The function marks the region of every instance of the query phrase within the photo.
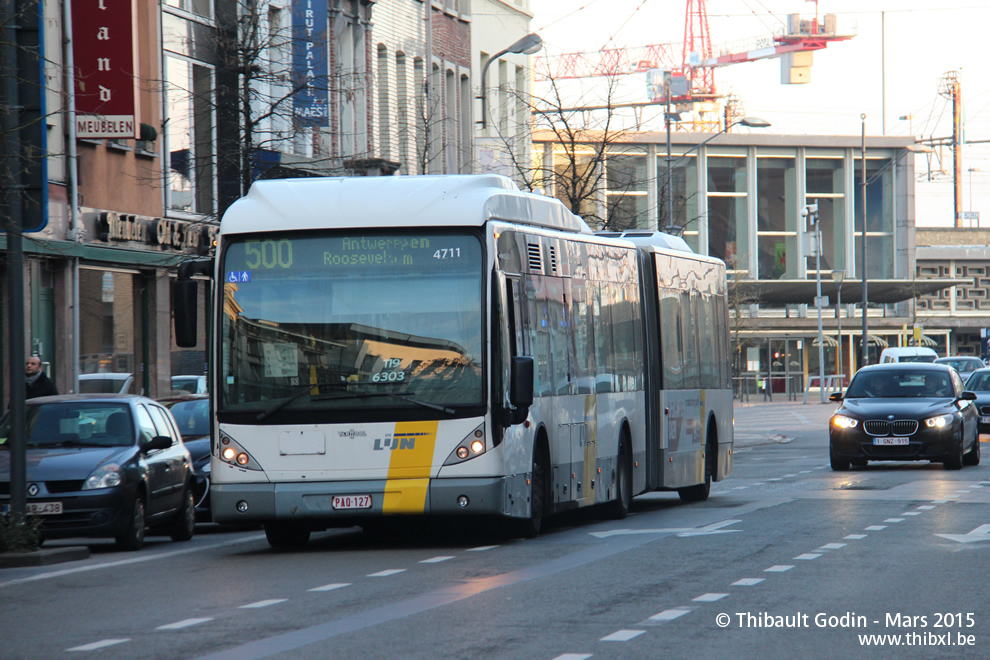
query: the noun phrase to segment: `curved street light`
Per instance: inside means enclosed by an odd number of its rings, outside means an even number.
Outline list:
[[[509,53],[518,54],[525,54],[529,55],[538,52],[543,46],[542,38],[537,33],[530,33],[521,38],[506,48],[492,56],[488,59],[483,67],[481,75],[480,99],[481,101],[481,118],[479,122],[484,130],[487,126],[487,102],[486,77],[489,66],[496,60]]]

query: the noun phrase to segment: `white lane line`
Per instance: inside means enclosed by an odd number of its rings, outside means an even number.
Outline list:
[[[864,527],[865,531],[880,531],[887,528],[883,525],[872,525],[865,528]]]
[[[792,473],[791,474],[787,474],[783,475],[784,477],[785,478],[789,478],[798,476],[797,475],[797,473]]]
[[[465,550],[468,552],[479,552],[486,551],[492,549],[498,548],[500,545],[491,545],[487,546],[483,546],[472,548]]]
[[[819,550],[834,550],[839,549],[848,545],[844,543],[830,543],[820,547]]]
[[[288,599],[271,599],[267,600],[264,600],[249,604],[240,606],[238,609],[258,609],[270,606],[284,602],[287,602]]]
[[[793,558],[799,560],[813,560],[818,558],[823,555],[819,553],[804,553],[800,555]]]
[[[647,631],[641,630],[620,630],[600,639],[600,641],[607,642],[625,642],[645,633]]]
[[[690,609],[683,607],[679,607],[662,611],[648,618],[651,621],[668,621],[673,620],[691,612]]]
[[[912,511],[908,512],[904,512],[899,515],[904,516],[917,516],[921,515],[921,512],[917,511]]]
[[[765,485],[764,482],[756,482],[750,485],[756,486],[760,486]]]
[[[785,572],[795,567],[792,565],[776,565],[764,570],[764,572]]]
[[[455,558],[452,556],[439,556],[420,561],[419,563],[428,564],[438,563],[449,560]]]
[[[883,522],[890,523],[896,523],[903,522],[904,518],[888,518],[883,521]]]
[[[753,586],[760,583],[766,579],[760,578],[744,578],[732,583],[731,582],[731,586]]]
[[[769,478],[765,480],[768,482],[777,482],[782,480],[782,478]]]
[[[948,500],[932,500],[933,504],[943,504],[948,502]],[[920,507],[918,508],[928,509],[932,509],[936,507],[932,506],[925,506],[924,507]]]
[[[175,630],[189,627],[214,620],[211,616],[207,618],[193,618],[180,621],[173,623],[160,626],[155,629],[157,630]]]
[[[100,649],[126,642],[130,641],[129,637],[128,639],[106,639],[101,641],[67,649],[68,652],[85,651],[91,651]]]
[[[385,577],[390,576],[401,573],[406,571],[406,569],[388,569],[379,572],[367,575],[367,577]]]
[[[802,470],[804,471],[800,471],[799,474],[807,474],[811,473],[811,470]]]
[[[722,599],[730,595],[726,593],[706,593],[691,600],[698,602],[714,602]]]
[[[935,508],[935,506],[931,505],[922,505],[917,507],[918,510],[931,510]],[[944,503],[947,501],[943,500],[938,500],[934,502],[940,503]]]
[[[333,583],[309,589],[306,591],[313,592],[324,592],[346,587],[351,585],[351,583]]]
[[[845,540],[859,540],[867,537],[869,535],[863,534],[851,534],[844,537]]]
[[[590,654],[565,653],[554,658],[551,660],[586,660],[594,656]]]

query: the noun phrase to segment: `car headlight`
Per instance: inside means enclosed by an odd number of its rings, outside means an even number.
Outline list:
[[[847,429],[856,427],[858,423],[858,420],[841,415],[834,415],[831,420],[833,425],[839,428]]]
[[[82,490],[89,490],[116,487],[122,483],[121,469],[119,465],[111,463],[101,466],[95,470],[91,474],[84,483]]]
[[[953,415],[949,414],[946,414],[925,419],[924,422],[927,428],[942,428],[952,423]]]

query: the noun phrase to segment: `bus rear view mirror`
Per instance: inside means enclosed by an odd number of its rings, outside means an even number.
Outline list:
[[[513,415],[513,423],[519,423],[525,419],[528,414],[528,410],[534,400],[534,359],[530,356],[514,356],[512,359],[510,379],[509,399],[511,404],[516,408]]]

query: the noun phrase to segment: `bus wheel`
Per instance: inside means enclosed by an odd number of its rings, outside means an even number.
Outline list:
[[[530,518],[513,521],[511,532],[524,538],[534,538],[541,533],[544,522],[548,515],[550,504],[549,484],[550,480],[549,458],[544,439],[541,437],[534,449],[533,465],[531,475]]]
[[[606,504],[606,514],[608,518],[615,520],[625,519],[631,507],[632,497],[632,476],[630,443],[627,432],[623,431],[619,444],[619,448],[615,478],[616,499]]]
[[[274,522],[264,524],[265,534],[270,546],[277,549],[284,549],[299,548],[305,546],[308,542],[311,533],[308,528],[294,523]]]
[[[708,499],[715,467],[717,455],[717,438],[710,428],[706,443],[705,458],[705,465],[704,469],[705,473],[704,482],[696,485],[678,489],[678,493],[681,501],[686,503],[704,501]]]

